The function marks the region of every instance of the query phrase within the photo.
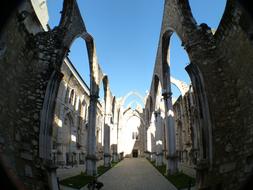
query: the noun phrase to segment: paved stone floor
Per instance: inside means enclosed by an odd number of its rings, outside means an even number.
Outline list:
[[[98,181],[104,182],[103,190],[176,190],[176,188],[156,170],[146,159],[142,158],[126,158],[123,160],[113,168],[98,178]]]

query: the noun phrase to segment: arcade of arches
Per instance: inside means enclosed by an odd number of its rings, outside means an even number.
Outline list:
[[[110,76],[105,75],[98,62],[94,40],[91,34],[87,31],[79,10],[76,0],[65,0],[59,25],[51,30],[48,26],[47,9],[43,0],[24,0],[22,4],[16,8],[1,30],[0,47],[0,148],[1,168],[13,185],[22,189],[59,189],[57,178],[76,175],[74,167],[91,175],[96,175],[98,162],[110,167],[111,162],[120,160],[126,157],[143,157],[155,161],[157,166],[165,164],[167,176],[180,170],[196,178],[196,189],[217,189],[230,190],[241,189],[250,177],[253,171],[253,49],[252,44],[253,24],[252,13],[242,0],[228,0],[220,24],[215,32],[206,24],[197,24],[192,14],[188,1],[165,0],[163,17],[158,48],[149,92],[143,97],[136,92],[131,92],[124,97],[115,97],[110,89]],[[187,84],[170,76],[169,44],[172,35],[178,35],[183,47],[189,56],[190,62],[185,68],[191,79],[191,85]],[[90,84],[86,84],[68,58],[68,52],[71,45],[79,36],[87,46],[90,80]],[[134,95],[142,101],[134,108],[126,106],[126,99]],[[177,86],[181,94],[176,101],[172,102],[171,83]],[[103,91],[104,97],[99,99],[99,91]]]

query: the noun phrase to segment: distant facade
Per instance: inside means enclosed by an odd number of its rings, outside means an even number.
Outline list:
[[[122,116],[120,122],[121,122],[120,127],[118,131],[118,135],[119,139],[118,141],[119,153],[122,153],[123,156],[132,158],[133,157],[144,157],[145,143],[145,126],[146,126],[143,119],[143,108],[140,106],[138,106],[134,109],[133,109],[129,107],[124,109],[122,113]]]

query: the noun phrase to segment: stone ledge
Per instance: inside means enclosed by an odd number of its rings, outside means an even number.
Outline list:
[[[107,153],[106,153],[105,152],[104,157],[112,157],[112,155]]]
[[[96,155],[87,155],[86,158],[86,160],[96,160],[97,162],[98,158]]]

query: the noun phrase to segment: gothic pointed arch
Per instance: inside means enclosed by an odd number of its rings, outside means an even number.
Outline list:
[[[131,91],[124,96],[122,101],[121,104],[123,107],[125,105],[126,101],[129,97],[134,96],[138,98],[144,106],[144,100],[143,96],[139,93],[135,91]]]
[[[80,37],[85,40],[87,47],[88,55],[89,59],[90,77],[90,86],[91,94],[96,92],[98,89],[99,73],[99,69],[94,42],[92,37],[87,31],[79,10],[76,0],[65,0],[64,2],[61,20],[60,25],[47,33],[39,33],[38,35],[50,36],[53,40],[55,50],[57,59],[53,60],[55,61],[50,64],[54,65],[54,69],[51,74],[47,87],[45,97],[41,114],[40,131],[40,147],[39,154],[40,152],[40,157],[46,160],[50,160],[51,141],[51,136],[53,115],[55,103],[55,98],[56,98],[59,85],[62,76],[60,70],[62,63],[64,59],[67,55],[70,47],[74,40],[78,37]]]
[[[184,82],[175,78],[171,76],[170,79],[171,84],[174,84],[179,90],[182,96],[184,96],[187,91],[189,90],[189,86]]]

